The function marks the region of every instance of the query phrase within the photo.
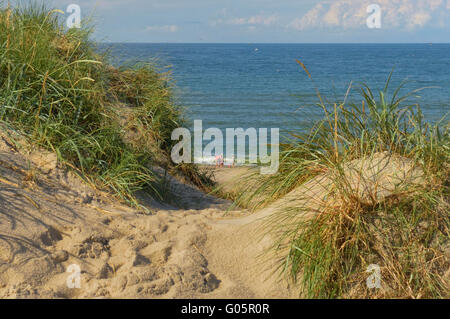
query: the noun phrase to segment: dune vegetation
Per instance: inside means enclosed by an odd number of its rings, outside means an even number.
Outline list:
[[[2,124],[25,135],[33,145],[47,149],[56,153],[61,164],[73,170],[87,182],[96,188],[109,190],[118,197],[136,205],[134,194],[139,190],[144,190],[159,200],[166,192],[161,191],[165,184],[163,179],[152,172],[151,167],[158,166],[186,173],[187,177],[198,183],[207,181],[193,166],[185,165],[178,167],[172,165],[169,156],[172,142],[170,136],[173,129],[182,125],[184,121],[181,108],[173,102],[170,74],[161,74],[151,64],[140,64],[116,69],[110,65],[107,54],[99,54],[95,44],[89,39],[93,29],[85,25],[81,29],[74,28],[67,30],[56,9],[51,11],[44,5],[30,4],[11,9],[6,7],[0,11],[0,109],[0,120]]]
[[[419,105],[412,103],[410,97],[418,93],[420,89],[399,97],[404,83],[391,94],[389,88],[391,73],[384,89],[376,95],[366,84],[360,84],[361,104],[345,101],[328,104],[318,91],[319,105],[325,116],[309,132],[291,134],[281,148],[279,173],[269,177],[254,177],[257,182],[241,192],[238,202],[252,209],[280,205],[279,210],[266,224],[279,237],[273,249],[282,252],[281,270],[302,286],[302,295],[312,298],[336,298],[340,297],[361,298],[449,298],[449,224],[450,220],[449,173],[450,139],[448,122],[444,118],[438,123],[426,123]],[[366,281],[373,270],[372,264],[379,267],[382,290],[366,288]],[[287,204],[280,199],[290,194],[298,200]],[[297,60],[311,79],[310,74],[303,63]]]

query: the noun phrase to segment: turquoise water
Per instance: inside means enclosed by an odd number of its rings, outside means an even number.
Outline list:
[[[300,130],[308,126],[321,115],[320,109],[314,105],[318,102],[315,87],[330,101],[343,100],[349,84],[353,81],[353,89],[349,99],[358,103],[362,99],[357,93],[358,81],[365,82],[374,90],[382,89],[390,72],[394,68],[392,84],[393,90],[403,80],[409,81],[403,92],[424,87],[433,87],[420,92],[420,97],[410,100],[411,103],[419,103],[427,120],[436,121],[450,111],[450,44],[245,44],[104,44],[101,48],[108,47],[117,63],[144,61],[151,61],[157,56],[160,67],[170,65],[177,87],[176,94],[178,102],[184,106],[191,120],[203,120],[203,127],[234,128],[243,127],[268,128],[275,127],[281,130]],[[313,84],[295,60],[300,59],[308,68],[314,80]]]

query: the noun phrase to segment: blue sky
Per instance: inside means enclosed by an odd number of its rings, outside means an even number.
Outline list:
[[[324,1],[300,0],[77,0],[53,0],[53,6],[64,11],[69,3],[80,5],[83,18],[92,17],[96,26],[95,38],[100,41],[115,42],[164,42],[223,43],[314,43],[318,42],[329,43],[341,42],[345,43],[398,42],[450,42],[450,0],[328,0]],[[365,21],[370,15],[366,8],[371,4],[378,4],[381,9],[381,29],[369,29]]]

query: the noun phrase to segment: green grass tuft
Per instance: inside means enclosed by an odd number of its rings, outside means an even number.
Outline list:
[[[62,164],[73,169],[83,178],[96,187],[110,189],[119,197],[136,205],[134,193],[139,190],[146,190],[156,198],[161,198],[161,188],[164,184],[150,169],[155,165],[170,168],[169,150],[172,144],[170,134],[175,127],[181,126],[183,122],[182,111],[173,101],[171,80],[169,74],[159,74],[153,65],[139,65],[117,69],[108,65],[108,56],[98,54],[95,45],[89,38],[92,32],[90,27],[66,30],[56,11],[51,11],[44,5],[31,4],[14,8],[4,8],[0,10],[0,121],[20,131],[27,136],[32,144],[54,151]],[[193,167],[190,172],[195,175]]]
[[[376,97],[368,86],[362,84],[359,89],[363,100],[359,105],[345,101],[330,105],[326,104],[318,91],[319,105],[325,116],[308,133],[291,135],[288,142],[282,144],[279,174],[268,177],[255,177],[258,182],[242,192],[237,202],[254,209],[270,204],[278,211],[266,224],[279,239],[273,247],[285,257],[280,264],[281,269],[295,281],[300,281],[303,296],[314,298],[381,298],[386,297],[409,298],[448,298],[448,270],[450,265],[448,253],[449,239],[449,172],[450,138],[448,125],[426,123],[418,105],[408,103],[410,94],[399,96],[401,86],[390,95],[389,89],[390,75],[386,86]],[[383,169],[368,178],[364,166],[350,174],[349,163],[381,162],[387,158],[387,167],[393,163],[406,163],[419,177],[414,181],[400,179],[395,187],[384,196],[379,196],[377,182]],[[382,289],[370,289],[366,287],[367,267],[371,264],[377,264],[381,267]],[[365,179],[374,186],[363,191],[354,186]],[[280,199],[289,194],[297,199],[289,203]]]

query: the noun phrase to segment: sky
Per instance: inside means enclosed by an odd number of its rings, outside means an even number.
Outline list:
[[[82,19],[90,18],[94,22],[96,29],[94,36],[97,41],[108,42],[162,42],[185,43],[405,43],[429,43],[450,42],[450,0],[268,0],[52,0],[53,7],[66,11],[68,4],[76,4],[80,6]],[[380,21],[377,28],[368,28],[367,19],[373,22]],[[378,5],[379,11],[368,10],[369,5]]]

